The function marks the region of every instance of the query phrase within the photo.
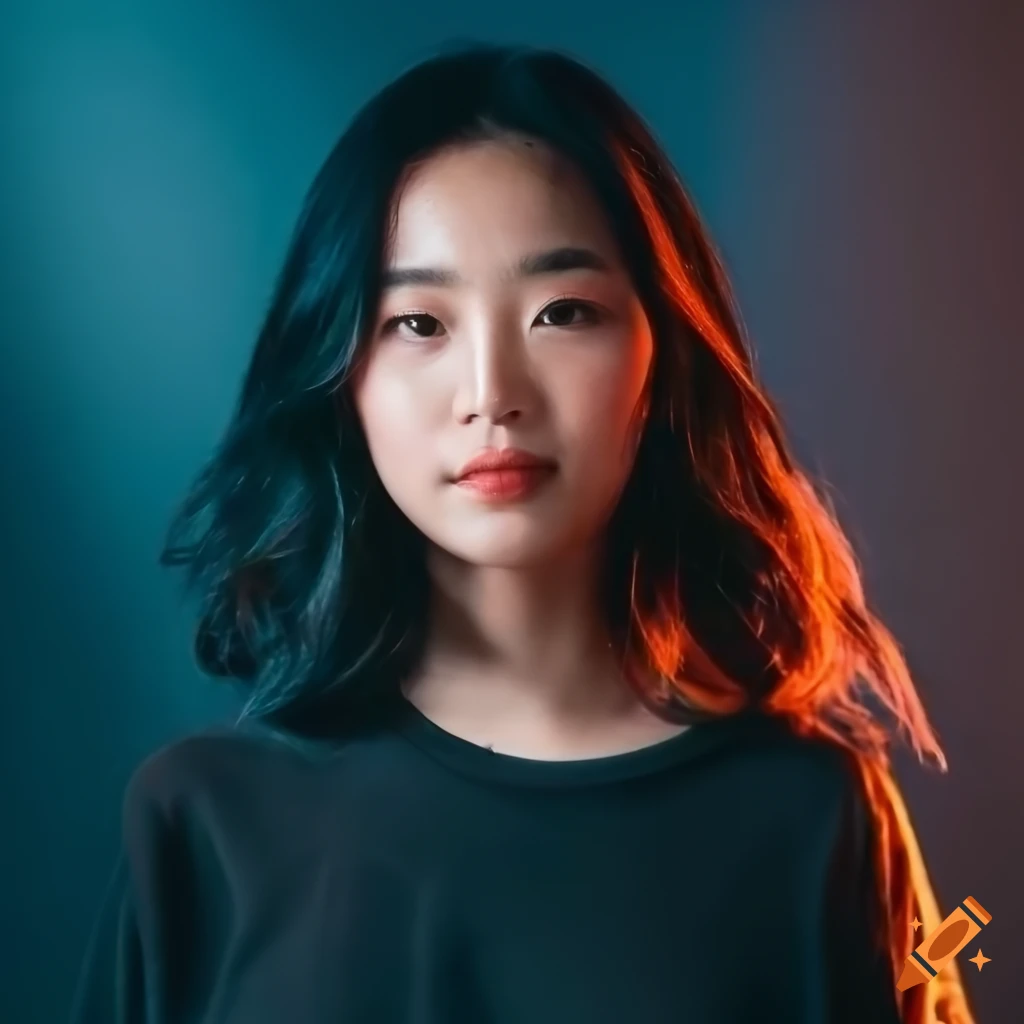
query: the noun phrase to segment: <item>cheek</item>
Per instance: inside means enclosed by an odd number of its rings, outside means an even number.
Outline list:
[[[572,366],[564,366],[552,374],[553,386],[558,392],[557,408],[562,428],[586,454],[611,455],[611,446],[628,448],[635,416],[642,399],[652,356],[652,345],[646,335],[633,342],[622,343],[575,360]]]
[[[372,366],[354,388],[354,400],[373,462],[389,491],[410,479],[410,466],[430,464],[419,456],[431,433],[433,411],[430,407],[428,394],[422,389],[412,388],[409,377],[399,374],[375,371]]]

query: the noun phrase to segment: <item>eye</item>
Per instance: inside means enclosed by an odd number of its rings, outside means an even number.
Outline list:
[[[540,325],[558,328],[575,328],[601,321],[601,313],[588,302],[572,299],[558,299],[547,306],[538,317],[538,322],[550,317],[553,322],[544,323]],[[395,333],[401,326],[406,326],[416,339],[429,340],[437,337],[442,325],[437,318],[427,313],[410,312],[392,317],[382,325],[381,334],[385,336]]]
[[[407,325],[416,337],[426,339],[434,337],[436,329],[440,327],[440,320],[426,313],[417,313],[413,312],[393,317],[386,321],[381,330],[382,335],[388,335],[395,332],[402,325]]]
[[[539,320],[549,317],[553,317],[554,322],[542,325],[562,328],[576,327],[599,322],[601,318],[600,312],[589,303],[578,300],[559,299],[546,307],[539,316]],[[582,314],[581,319],[576,320],[573,315],[578,312]]]

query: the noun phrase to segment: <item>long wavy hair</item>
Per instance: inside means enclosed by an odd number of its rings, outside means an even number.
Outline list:
[[[653,329],[655,341],[649,412],[633,471],[608,528],[605,591],[608,628],[634,678],[661,680],[644,694],[669,714],[715,717],[752,704],[789,719],[801,732],[823,734],[886,764],[893,734],[946,767],[897,643],[867,604],[854,553],[824,496],[793,460],[776,409],[759,384],[725,273],[691,198],[646,123],[600,75],[562,52],[519,47],[459,43],[418,64],[380,91],[356,114],[317,174],[304,203],[229,428],[171,525],[161,562],[186,568],[188,582],[201,601],[195,653],[202,670],[239,681],[247,694],[243,713],[308,731],[339,728],[362,706],[394,690],[421,653],[428,591],[423,540],[389,499],[376,474],[350,396],[351,380],[367,350],[378,304],[383,259],[394,224],[394,199],[412,167],[445,146],[522,133],[542,141],[578,166],[602,204]]]

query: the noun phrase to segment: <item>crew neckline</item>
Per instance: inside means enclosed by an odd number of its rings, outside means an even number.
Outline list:
[[[493,751],[447,731],[430,719],[403,694],[397,694],[393,729],[434,760],[464,775],[488,781],[543,787],[567,787],[616,782],[653,774],[693,758],[731,738],[762,726],[769,718],[753,708],[693,725],[681,733],[630,751],[582,759],[560,760],[533,759]]]

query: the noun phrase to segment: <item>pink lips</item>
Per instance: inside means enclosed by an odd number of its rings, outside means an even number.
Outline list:
[[[482,499],[492,501],[506,501],[521,500],[534,493],[547,482],[556,470],[556,463],[520,449],[486,449],[467,463],[460,471],[454,482],[460,487],[469,490]]]

